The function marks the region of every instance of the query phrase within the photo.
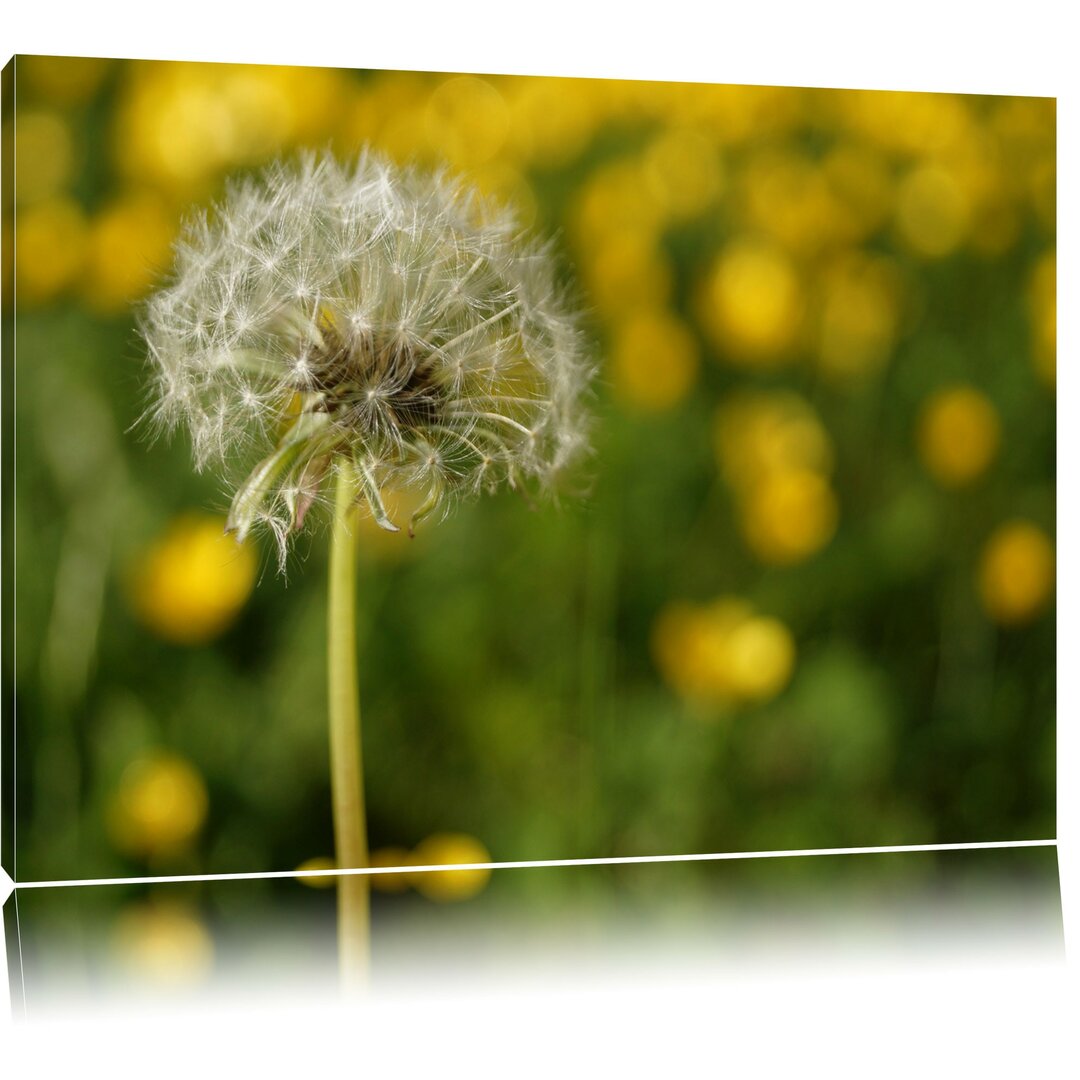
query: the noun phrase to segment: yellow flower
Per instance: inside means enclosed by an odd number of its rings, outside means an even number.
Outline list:
[[[848,125],[855,131],[879,146],[910,156],[918,156],[945,151],[967,135],[971,127],[971,117],[962,99],[949,94],[899,91],[847,91],[839,94],[833,99],[840,108]]]
[[[795,661],[795,645],[789,630],[778,619],[757,615],[749,604],[736,598],[724,597],[703,606],[681,603],[670,604],[658,616],[652,635],[653,653],[662,675],[677,693],[688,700],[728,707],[765,701],[775,697],[790,680]]]
[[[299,872],[296,881],[311,888],[322,889],[334,887],[338,879],[334,876],[327,874],[314,875],[309,872],[316,871],[327,871],[336,869],[337,864],[333,858],[326,856],[315,856],[303,861],[296,869]]]
[[[699,351],[696,339],[686,325],[672,313],[658,309],[647,309],[631,313],[618,323],[611,351],[611,375],[615,392],[628,405],[648,411],[662,411],[673,407],[683,400],[694,383],[698,368]]]
[[[111,934],[111,949],[114,963],[127,974],[166,987],[176,988],[201,983],[208,975],[214,963],[214,947],[211,935],[195,911],[182,903],[157,901],[137,904],[125,908],[117,918]]]
[[[20,306],[29,306],[49,301],[69,286],[83,268],[86,248],[86,221],[81,209],[72,199],[58,198],[35,203],[18,214],[15,229],[15,272],[16,294]]]
[[[888,166],[882,155],[870,146],[861,143],[843,142],[831,150],[823,160],[822,167],[830,187],[841,209],[841,219],[837,224],[842,237],[852,243],[862,241],[882,226],[888,219],[893,207],[894,190]]]
[[[748,493],[774,473],[799,469],[805,469],[825,474],[832,470],[834,453],[830,438],[817,415],[804,399],[791,392],[770,393],[742,392],[732,396],[717,411],[714,430],[717,459],[727,481],[739,496]]]
[[[643,180],[638,162],[631,160],[618,160],[591,173],[579,193],[570,215],[573,234],[581,249],[586,251],[593,246],[629,230],[642,234],[654,243],[663,226],[664,208]]]
[[[730,636],[727,647],[728,678],[738,697],[751,702],[770,700],[789,682],[795,659],[795,644],[788,629],[778,619],[756,616],[746,620],[736,627]]]
[[[992,619],[1004,625],[1019,625],[1030,621],[1042,612],[1053,599],[1055,573],[1053,548],[1050,540],[1042,530],[1029,521],[1018,519],[1002,525],[992,534],[983,551],[978,568],[978,587],[983,606]]]
[[[441,902],[467,900],[482,891],[490,879],[491,870],[487,868],[422,872],[410,875],[415,888],[429,899]],[[468,835],[459,833],[439,833],[428,837],[417,846],[411,858],[415,865],[466,864],[491,862],[490,854],[480,841]]]
[[[370,867],[399,867],[413,865],[417,860],[413,853],[402,847],[391,846],[379,848],[370,853]],[[389,893],[401,893],[407,891],[411,884],[413,875],[407,872],[393,873],[373,874],[368,877],[373,888]]]
[[[326,138],[338,116],[352,84],[339,73],[328,69],[176,62],[140,62],[128,65],[118,108],[114,143],[122,173],[133,179],[192,194],[224,169],[255,162],[298,141]]]
[[[786,250],[798,256],[810,256],[837,240],[846,221],[843,209],[827,180],[825,173],[811,161],[794,152],[769,149],[759,153],[748,162],[741,180],[750,220],[754,227],[772,238]]]
[[[699,308],[703,324],[723,353],[732,361],[748,365],[774,366],[788,360],[802,322],[804,303],[802,288],[794,265],[781,250],[759,240],[741,238],[725,248],[706,280],[699,298]]]
[[[665,131],[647,148],[642,165],[643,178],[654,199],[663,209],[667,217],[675,222],[692,218],[706,210],[716,199],[722,189],[723,177],[719,154],[715,143],[693,129],[672,128]]]
[[[923,164],[912,170],[901,182],[897,192],[896,225],[901,242],[917,255],[929,259],[941,258],[954,252],[967,237],[972,211],[968,197],[957,177],[949,170],[936,164]]]
[[[132,302],[142,297],[153,283],[155,277],[167,263],[175,230],[174,215],[160,199],[148,193],[127,194],[106,208],[92,221],[88,236],[87,271],[83,279],[82,293],[89,306],[97,311],[108,314],[125,312]]]
[[[15,123],[15,199],[19,205],[58,195],[70,181],[74,164],[74,150],[70,128],[65,120],[58,112],[39,110],[19,110]]]
[[[833,463],[833,449],[828,434],[812,409],[803,399],[792,393],[743,393],[732,398],[718,410],[714,429],[718,462],[735,496],[745,541],[762,562],[782,565],[800,562],[822,548],[833,537],[838,517],[837,501],[827,478]]]
[[[582,271],[588,291],[589,302],[607,316],[617,317],[644,307],[654,308],[665,303],[671,292],[673,273],[669,259],[648,232],[627,227],[609,236],[583,251]]]
[[[458,75],[445,80],[437,86],[427,102],[424,127],[427,144],[437,159],[445,160],[458,167],[470,167],[488,162],[498,154],[506,141],[509,127],[509,116],[507,106],[499,90],[486,80],[469,75]]]
[[[817,472],[799,468],[775,472],[764,478],[760,485],[746,494],[741,506],[741,527],[748,546],[761,561],[771,564],[786,565],[803,561],[824,547],[832,537],[837,526],[838,510],[836,499],[826,479]]]
[[[187,761],[173,754],[159,752],[132,762],[124,772],[108,807],[107,820],[110,834],[117,847],[130,854],[145,857],[174,854],[190,843],[203,825],[208,811],[208,797],[204,781]]]
[[[198,515],[188,515],[177,519],[140,559],[132,576],[130,593],[134,612],[143,623],[164,639],[178,644],[199,645],[216,637],[230,625],[251,593],[257,572],[256,553],[249,544],[239,544],[224,532],[224,522],[217,518]]]
[[[581,154],[595,131],[598,121],[594,99],[587,91],[589,83],[579,80],[537,77],[512,79],[506,93],[510,117],[508,144],[511,152],[525,163],[540,163],[546,167],[563,167]]]
[[[820,366],[828,374],[842,378],[870,373],[880,370],[888,360],[896,340],[900,314],[898,272],[892,263],[882,258],[850,253],[831,264],[824,274],[818,350]]]
[[[1000,429],[997,413],[991,402],[979,391],[969,386],[955,386],[935,392],[923,405],[920,415],[917,436],[919,454],[926,468],[944,487],[960,487],[978,478],[992,462],[998,450]]]

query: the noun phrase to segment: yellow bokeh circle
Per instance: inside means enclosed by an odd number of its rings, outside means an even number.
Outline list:
[[[663,411],[676,405],[686,397],[696,378],[699,360],[699,351],[697,341],[685,323],[670,312],[653,309],[630,313],[617,326],[612,344],[610,364],[611,378],[616,395],[629,406],[648,411]]]
[[[252,592],[257,570],[256,553],[248,543],[239,544],[224,532],[224,523],[220,518],[197,515],[186,515],[176,520],[139,560],[132,575],[130,586],[131,605],[138,619],[159,636],[170,642],[187,645],[202,644],[219,635],[231,624]]]
[[[749,493],[767,477],[777,472],[804,469],[824,474],[832,470],[834,455],[832,441],[816,413],[803,398],[792,392],[763,392],[745,391],[734,395],[718,409],[714,426],[714,439],[718,463],[728,483],[741,495]]]
[[[22,110],[16,117],[14,137],[15,200],[18,205],[58,195],[71,179],[74,169],[74,143],[69,125],[59,113],[48,110]]]
[[[189,845],[204,824],[208,809],[208,794],[202,778],[190,763],[177,755],[161,752],[133,761],[124,772],[108,806],[108,824],[110,836],[118,848],[130,854],[142,857],[171,854]]]
[[[334,887],[338,879],[333,874],[313,874],[314,871],[326,871],[335,870],[337,865],[335,860],[328,856],[316,856],[305,860],[297,866],[297,882],[311,888],[322,889]]]
[[[733,361],[750,365],[771,366],[785,361],[801,326],[804,307],[802,287],[794,264],[780,249],[761,241],[745,239],[733,242],[723,251],[706,280],[699,304],[703,323],[721,350]]]
[[[939,483],[947,487],[960,487],[973,481],[984,473],[996,456],[1000,440],[1000,425],[996,409],[986,396],[971,386],[954,386],[937,391],[924,404],[920,414],[917,433],[917,446],[923,464]]]
[[[787,684],[795,667],[796,653],[794,640],[788,628],[778,619],[757,614],[749,603],[736,597],[721,597],[707,604],[671,603],[660,613],[653,628],[652,643],[654,657],[665,680],[682,697],[690,701],[725,706],[763,702],[775,697]]]
[[[835,532],[838,518],[838,508],[836,498],[826,478],[814,471],[796,468],[772,473],[746,495],[741,505],[741,525],[747,545],[762,562],[777,565],[793,564],[802,561],[817,552],[827,544]]]
[[[971,208],[967,194],[955,175],[937,164],[925,164],[914,169],[901,181],[896,198],[896,225],[900,241],[917,255],[930,259],[942,258],[954,252],[966,238],[970,226]]]
[[[88,233],[86,273],[82,285],[82,295],[91,308],[104,314],[117,314],[128,311],[132,302],[143,296],[162,272],[168,260],[175,231],[176,214],[163,200],[149,193],[131,193],[123,196],[106,207],[92,220]]]
[[[991,536],[984,548],[979,562],[977,583],[982,604],[992,619],[1004,625],[1017,625],[1029,622],[1045,610],[1053,599],[1055,578],[1055,560],[1053,546],[1048,536],[1032,522],[1019,519],[1002,524]]]
[[[410,874],[412,885],[428,899],[440,902],[462,901],[473,897],[486,887],[492,871],[484,866],[475,869],[435,871]],[[463,864],[486,863],[491,861],[491,856],[483,844],[474,837],[462,833],[442,832],[428,837],[417,846],[412,855],[412,861],[417,865]]]
[[[406,848],[398,846],[387,846],[372,850],[370,857],[370,864],[372,868],[412,866],[416,861],[415,855]],[[401,893],[407,891],[412,883],[412,874],[408,872],[372,874],[369,879],[372,887],[385,893]]]
[[[48,302],[71,285],[84,267],[87,244],[87,226],[85,216],[79,205],[70,199],[62,197],[35,203],[17,214],[15,226],[15,276],[16,300],[20,308]]]

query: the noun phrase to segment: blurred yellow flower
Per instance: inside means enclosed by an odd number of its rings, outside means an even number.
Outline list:
[[[90,224],[87,248],[87,271],[82,280],[82,296],[93,310],[106,314],[126,312],[132,302],[143,297],[168,261],[176,225],[176,215],[162,200],[149,193],[126,194],[101,211]]]
[[[202,778],[184,758],[165,752],[156,752],[133,762],[126,768],[108,805],[107,823],[112,840],[121,851],[141,857],[168,855],[183,849],[193,840],[205,821],[208,808],[208,795]]]
[[[14,141],[15,191],[15,202],[21,205],[57,195],[71,181],[74,165],[74,148],[70,127],[61,114],[50,110],[38,109],[23,109],[16,112]]]
[[[86,250],[87,227],[84,215],[78,204],[67,198],[57,198],[36,203],[21,211],[16,217],[15,232],[15,279],[16,297],[20,307],[42,304],[52,299],[70,285],[83,268]]]
[[[724,706],[762,702],[775,697],[790,680],[795,661],[795,646],[790,632],[779,620],[758,615],[749,604],[736,598],[724,597],[703,606],[673,602],[661,612],[654,625],[652,639],[654,657],[664,679],[681,696],[688,700]]]
[[[773,473],[801,469],[824,473],[831,472],[834,454],[831,439],[817,415],[805,400],[793,392],[755,392],[745,391],[731,396],[716,412],[714,435],[718,462],[727,482],[739,494],[750,491]]]
[[[727,647],[728,678],[737,695],[746,701],[762,701],[771,699],[788,683],[794,665],[795,655],[794,641],[788,629],[777,619],[757,616],[746,620],[736,627],[730,636]]]
[[[877,145],[907,156],[918,157],[946,152],[969,133],[971,125],[969,110],[961,98],[950,94],[900,91],[844,91],[834,98],[848,126]]]
[[[125,974],[166,987],[177,988],[199,984],[208,976],[214,964],[214,940],[194,909],[180,902],[152,901],[129,906],[120,913],[113,926],[110,943],[113,961]]]
[[[993,100],[993,107],[990,113],[990,126],[996,136],[1002,155],[1012,170],[1023,166],[1041,153],[1053,149],[1056,139],[1056,99],[1048,97],[1000,97]]]
[[[780,249],[760,240],[744,238],[733,241],[724,249],[706,280],[699,298],[699,311],[704,326],[726,357],[735,362],[751,365],[773,366],[787,360],[801,325],[804,303],[802,288],[794,265]]]
[[[736,145],[752,140],[766,140],[786,134],[800,121],[805,105],[805,91],[796,88],[740,85],[690,86],[679,84],[685,91],[676,101],[686,112],[706,123],[724,145]]]
[[[215,517],[186,515],[175,521],[137,562],[130,583],[130,597],[134,612],[142,622],[162,638],[178,644],[197,645],[210,641],[230,625],[252,592],[257,569],[257,555],[249,543],[239,544],[224,532],[224,520]]]
[[[939,483],[946,487],[960,487],[978,478],[996,457],[1000,439],[1000,426],[996,409],[986,396],[971,386],[953,386],[937,391],[927,399],[920,412],[917,433],[917,446],[923,464]]]
[[[755,155],[744,167],[740,180],[751,225],[797,256],[812,256],[828,244],[836,244],[845,221],[843,211],[823,171],[813,162],[793,151],[780,151],[770,148]]]
[[[458,167],[470,167],[488,162],[498,154],[506,141],[509,128],[509,116],[507,106],[500,92],[487,80],[470,75],[458,75],[447,79],[436,86],[426,105],[424,123],[427,144],[435,157]]]
[[[648,233],[627,228],[582,251],[581,268],[590,303],[606,316],[617,316],[644,307],[654,308],[665,303],[671,293],[673,276],[670,260]]]
[[[635,408],[650,411],[661,411],[672,408],[684,399],[695,381],[699,360],[698,343],[689,328],[675,314],[659,309],[643,309],[629,314],[617,323],[610,355],[610,372],[615,393],[625,403]]]
[[[968,234],[972,209],[968,197],[954,174],[945,168],[935,164],[924,164],[916,167],[903,178],[898,188],[895,220],[900,241],[916,255],[931,259],[947,256],[959,247]]]
[[[968,140],[961,153],[951,156],[948,162],[970,202],[972,209],[968,241],[971,248],[984,257],[994,258],[1004,254],[1017,241],[1022,225],[1016,198],[1011,189],[1012,183],[1004,169],[999,146],[984,130]]]
[[[643,176],[650,193],[669,219],[677,222],[693,218],[706,210],[717,198],[723,186],[723,175],[719,152],[715,143],[694,129],[670,128],[661,133],[646,149],[642,165]]]
[[[226,169],[258,161],[295,143],[327,137],[343,110],[351,84],[340,72],[329,69],[182,62],[139,62],[128,65],[117,111],[114,144],[119,167],[125,176],[191,194]]]
[[[345,146],[372,143],[391,156],[395,156],[381,136],[382,127],[388,120],[406,111],[419,112],[422,120],[422,107],[430,88],[430,81],[416,73],[404,72],[380,72],[356,88],[345,107],[338,131]]]
[[[888,259],[853,251],[835,260],[822,274],[818,352],[819,363],[825,373],[840,378],[869,374],[880,370],[888,361],[897,337],[900,315],[900,288],[898,271]]]
[[[415,855],[407,849],[395,846],[376,848],[370,855],[370,866],[375,867],[393,867],[412,866],[416,861]],[[372,874],[369,879],[373,888],[389,893],[401,893],[407,891],[413,882],[411,872]]]
[[[589,172],[570,210],[571,233],[579,247],[584,250],[627,231],[633,231],[646,237],[654,244],[663,227],[665,215],[664,207],[643,180],[639,164],[631,159],[621,159]]]
[[[60,106],[70,106],[82,104],[91,99],[99,89],[113,60],[101,58],[25,55],[17,58],[18,77],[25,78],[29,87],[39,95]]]
[[[595,131],[598,121],[595,97],[588,92],[589,83],[583,80],[535,77],[510,80],[504,91],[509,111],[508,148],[515,157],[528,164],[538,163],[546,167],[563,167],[581,154]]]
[[[315,856],[303,861],[296,869],[298,873],[296,881],[311,888],[322,889],[335,887],[338,878],[329,874],[312,875],[311,871],[327,871],[336,869],[336,861],[328,856]]]
[[[836,498],[826,478],[813,470],[797,468],[772,472],[756,487],[746,492],[741,502],[740,524],[746,543],[759,560],[768,564],[785,565],[801,562],[823,548],[833,536],[837,525],[838,509]]]
[[[804,400],[794,393],[743,392],[734,396],[717,410],[714,431],[717,459],[724,477],[734,494],[744,540],[757,558],[766,563],[784,565],[802,561],[821,549],[834,535],[838,514],[837,502],[827,477],[833,466],[833,444],[816,414]]]
[[[882,227],[892,214],[894,196],[893,183],[887,164],[880,153],[863,143],[842,142],[831,150],[822,161],[822,168],[841,212],[838,228],[842,238],[850,242],[862,241]]]
[[[422,872],[410,875],[413,886],[429,899],[440,902],[449,902],[469,899],[483,890],[492,875],[489,868]],[[480,841],[466,834],[448,832],[435,834],[422,841],[413,852],[412,860],[416,865],[473,864],[491,862],[491,855]]]
[[[1033,351],[1036,367],[1040,375],[1052,386],[1056,381],[1056,251],[1052,250],[1043,254],[1036,265],[1029,288],[1028,303],[1033,335]]]
[[[978,567],[978,587],[983,606],[991,618],[1004,625],[1019,625],[1030,621],[1042,612],[1053,599],[1055,574],[1053,545],[1041,529],[1029,521],[1018,519],[999,526],[985,545]]]

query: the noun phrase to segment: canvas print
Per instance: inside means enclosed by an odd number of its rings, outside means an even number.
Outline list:
[[[492,912],[589,896],[615,911],[642,881],[714,895],[716,872],[691,863],[676,877],[492,873],[487,863],[1054,838],[1055,832],[1055,100],[1047,98],[19,56],[5,70],[4,482],[5,618],[4,867],[17,882],[300,871],[287,885],[253,882],[242,892],[253,919],[300,894],[331,930],[343,974],[363,983],[380,928],[470,903]],[[44,927],[75,950],[80,926],[144,926],[155,887],[132,884],[81,893],[78,904],[34,902]],[[163,906],[183,942],[213,938],[219,891],[185,889]],[[911,889],[945,871],[932,856],[875,863],[886,882]],[[1052,858],[995,863],[1004,879],[1057,887]],[[844,860],[797,859],[796,875],[815,889],[843,880]]]

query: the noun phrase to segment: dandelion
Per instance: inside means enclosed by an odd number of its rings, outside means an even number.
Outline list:
[[[446,176],[399,169],[369,153],[350,166],[312,155],[234,184],[212,214],[192,218],[177,245],[174,279],[143,308],[142,328],[154,371],[153,419],[166,431],[187,425],[198,469],[217,461],[247,467],[233,485],[229,527],[241,539],[256,525],[274,534],[283,566],[291,540],[335,473],[354,475],[359,499],[383,529],[398,531],[381,498],[383,487],[420,490],[424,496],[408,521],[409,532],[460,494],[547,485],[586,445],[581,398],[590,373],[575,318],[560,289],[549,250],[522,238],[512,216]]]
[[[189,219],[176,245],[173,277],[143,307],[141,323],[155,382],[149,418],[161,431],[188,430],[197,469],[220,464],[230,473],[231,506],[226,527],[240,540],[257,527],[274,536],[283,570],[292,539],[321,503],[332,507],[328,624],[330,758],[336,865],[343,869],[368,867],[356,674],[354,509],[360,507],[389,532],[402,528],[383,502],[383,490],[414,493],[408,532],[461,497],[497,489],[546,490],[587,445],[583,397],[592,373],[574,310],[558,281],[551,249],[524,236],[513,216],[447,175],[400,169],[366,151],[352,165],[311,154],[234,183],[212,211]],[[369,945],[368,880],[362,874],[338,878],[339,951],[345,987],[364,983]]]

